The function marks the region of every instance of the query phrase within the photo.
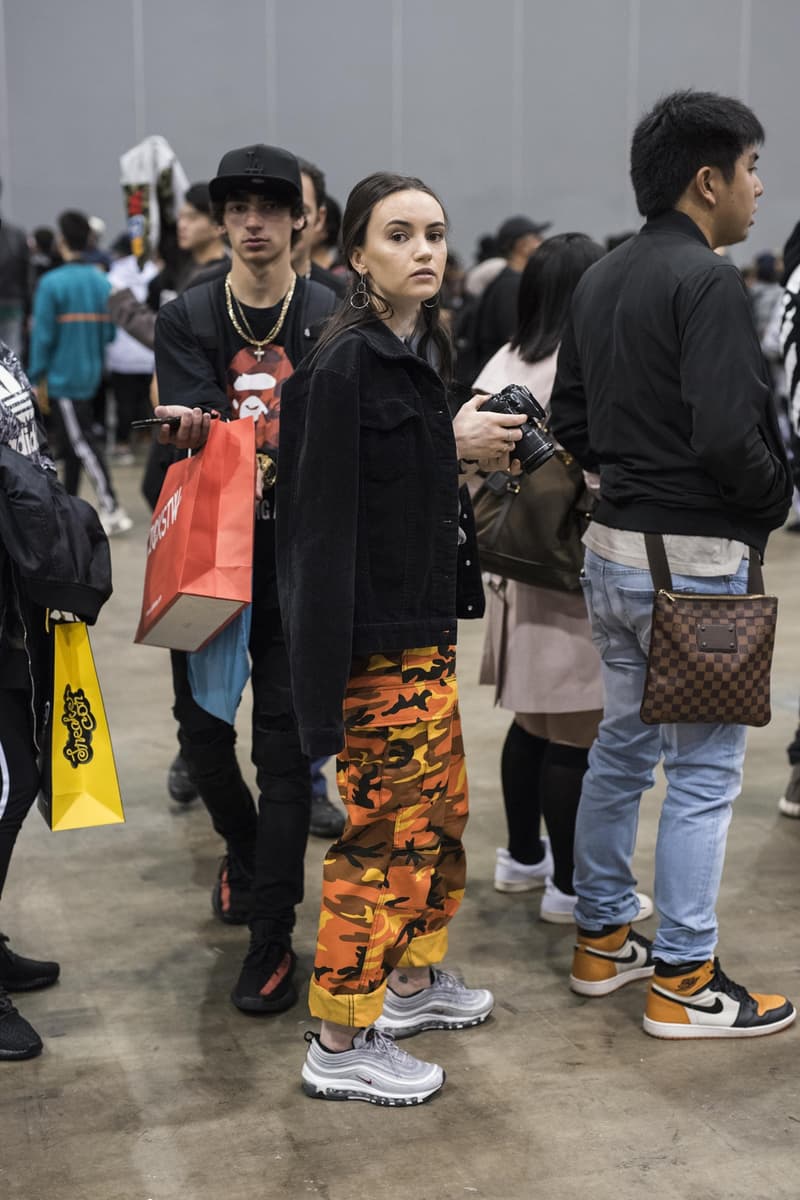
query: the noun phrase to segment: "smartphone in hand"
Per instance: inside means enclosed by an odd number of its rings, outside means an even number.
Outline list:
[[[181,417],[172,417],[164,419],[153,418],[135,420],[130,423],[130,428],[135,429],[140,429],[159,428],[164,425],[168,425],[171,430],[175,431],[180,427]]]
[[[135,429],[159,428],[166,424],[172,431],[177,431],[181,424],[181,416],[176,416],[161,419],[154,417],[145,419],[135,420],[130,423],[130,428]],[[212,420],[218,418],[219,414],[214,410],[209,414]]]

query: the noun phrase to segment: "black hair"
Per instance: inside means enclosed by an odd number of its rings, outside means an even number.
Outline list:
[[[91,231],[88,219],[84,213],[74,210],[66,210],[59,215],[57,221],[62,238],[70,250],[77,253],[85,251],[89,243]]]
[[[540,361],[554,353],[562,338],[575,288],[583,273],[605,254],[603,247],[582,233],[565,233],[546,239],[529,259],[521,275],[517,311],[517,328],[510,344],[519,354],[523,361],[530,364]]]
[[[778,274],[776,268],[776,256],[771,252],[764,252],[757,255],[754,261],[756,279],[761,282],[770,283],[774,283],[778,282]]]
[[[120,233],[112,243],[110,249],[112,254],[119,258],[131,256],[132,250],[130,236],[126,233]]]
[[[338,249],[342,220],[342,214],[340,205],[331,195],[325,194],[324,201],[326,211],[325,234],[325,245],[332,249]]]
[[[484,234],[479,237],[477,244],[475,256],[476,264],[480,264],[490,258],[498,257],[499,251],[496,237],[492,234]]]
[[[377,204],[390,195],[404,191],[421,191],[432,197],[442,208],[446,226],[447,216],[437,194],[418,178],[386,172],[377,172],[358,182],[349,193],[342,220],[342,253],[347,266],[352,268],[352,257],[356,249],[363,246],[370,217]],[[362,276],[371,303],[363,308],[355,308],[349,303],[360,281],[356,272],[352,273],[349,292],[329,321],[314,351],[315,358],[323,348],[348,329],[392,316],[392,310],[387,300],[371,288],[368,275]],[[416,332],[420,334],[419,353],[424,358],[432,348],[439,374],[449,383],[452,370],[452,346],[449,335],[440,322],[440,309],[438,304],[430,308],[421,303]]]
[[[653,217],[674,208],[698,171],[705,166],[717,167],[728,182],[733,179],[737,159],[750,147],[763,143],[765,136],[763,127],[751,109],[737,99],[708,92],[686,90],[673,93],[661,99],[640,121],[634,133],[631,146],[630,172],[639,211],[645,217]]]
[[[326,182],[324,174],[321,169],[314,164],[305,159],[299,158],[298,164],[301,175],[305,174],[311,179],[315,196],[315,200],[318,208],[320,208],[325,204],[326,196]]]
[[[38,251],[47,256],[52,256],[56,253],[55,238],[54,231],[49,227],[42,226],[34,229],[32,235],[33,239]]]
[[[293,220],[300,218],[305,216],[302,194],[298,195],[290,185],[276,181],[249,187],[231,187],[222,198],[211,202],[210,214],[214,222],[219,225],[223,225],[225,205],[228,200],[244,197],[251,192],[268,197],[289,209]],[[294,230],[292,238],[292,245],[301,231]]]
[[[184,202],[188,204],[198,211],[207,216],[211,216],[211,201],[208,182],[194,182],[186,191],[184,197]]]

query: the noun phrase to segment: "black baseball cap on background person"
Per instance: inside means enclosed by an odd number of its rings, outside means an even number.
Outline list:
[[[497,232],[496,241],[501,254],[507,254],[518,239],[531,234],[539,236],[548,230],[552,223],[548,221],[538,223],[525,216],[520,215],[509,218],[501,224]]]
[[[210,216],[211,200],[209,186],[207,182],[196,182],[191,184],[184,194],[184,203],[188,204],[199,212]]]
[[[283,149],[262,144],[255,144],[227,152],[220,161],[216,177],[209,182],[209,190],[212,201],[221,203],[233,190],[256,192],[275,189],[275,185],[298,200],[302,200],[302,187],[298,162],[295,156]]]

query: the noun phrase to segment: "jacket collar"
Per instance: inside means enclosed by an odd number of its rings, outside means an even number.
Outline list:
[[[377,318],[373,321],[352,327],[348,331],[361,337],[378,356],[386,360],[402,362],[407,366],[427,372],[441,385],[441,379],[436,371],[428,362],[412,349],[388,327],[384,321]]]
[[[418,363],[425,362],[418,355],[381,320],[377,318],[367,323],[351,327],[351,331],[356,333],[363,338],[374,352],[383,358],[392,359],[410,359]]]
[[[681,233],[696,240],[710,250],[709,244],[705,236],[693,220],[684,213],[677,210],[669,210],[669,211],[647,220],[640,232],[645,235],[663,232]]]

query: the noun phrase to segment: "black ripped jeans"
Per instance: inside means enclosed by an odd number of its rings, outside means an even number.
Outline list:
[[[242,777],[235,751],[236,734],[233,727],[202,709],[193,699],[188,679],[186,654],[171,653],[175,696],[174,715],[179,725],[179,742],[191,776],[211,816],[214,827],[240,861],[253,875],[253,905],[251,928],[256,922],[266,937],[287,940],[294,926],[296,907],[303,901],[304,859],[310,816],[311,791],[309,758],[302,754],[292,711],[288,660],[279,609],[257,607],[253,613],[250,643],[253,707],[251,756],[256,769],[259,794],[258,810]]]

